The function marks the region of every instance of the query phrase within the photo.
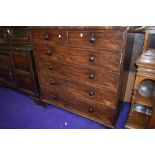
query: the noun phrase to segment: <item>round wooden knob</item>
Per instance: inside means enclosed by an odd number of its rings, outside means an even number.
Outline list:
[[[92,73],[89,74],[89,79],[92,80],[95,78],[94,74]]]
[[[58,96],[54,95],[52,95],[52,97],[54,100],[58,100]]]
[[[94,112],[94,108],[93,107],[89,107],[88,110],[89,113],[93,113]]]
[[[88,94],[90,95],[88,96],[92,96],[95,95],[95,92],[91,90],[90,90]]]
[[[55,85],[55,81],[52,79],[50,82],[51,85]]]
[[[90,56],[89,59],[90,62],[94,62],[96,60],[95,56]]]
[[[51,55],[52,53],[51,49],[48,49],[46,53],[47,55]]]
[[[54,67],[51,65],[47,68],[50,70],[53,70]]]
[[[90,33],[89,37],[89,41],[92,43],[94,43],[96,41],[96,37],[94,33]]]
[[[50,35],[46,33],[45,35],[44,33],[44,40],[49,40],[50,39]]]

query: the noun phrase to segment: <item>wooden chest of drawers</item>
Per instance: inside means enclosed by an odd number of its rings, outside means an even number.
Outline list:
[[[116,119],[120,91],[120,87],[122,79],[123,68],[125,52],[124,48],[126,41],[126,29],[121,27],[120,28],[92,27],[30,27],[31,35],[34,51],[35,60],[39,79],[41,100],[46,103],[50,103],[73,112],[111,127],[113,127]]]

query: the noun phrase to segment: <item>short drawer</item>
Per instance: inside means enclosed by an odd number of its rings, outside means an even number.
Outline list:
[[[67,31],[63,30],[31,30],[31,34],[32,38],[34,44],[40,44],[55,45],[63,45],[63,46],[67,45]]]
[[[105,87],[114,91],[116,91],[118,87],[119,78],[119,74],[103,70],[92,69],[87,67],[81,67],[74,65],[70,65],[53,62],[46,62],[42,60],[39,60],[38,63],[37,68],[39,72],[44,74],[51,75],[57,75],[57,76],[66,78],[70,80],[73,80],[85,82],[92,85],[100,87]]]
[[[98,50],[98,51],[90,49],[90,50],[75,48],[57,47],[36,46],[35,46],[35,56],[39,58],[41,58],[45,60],[49,60],[67,63],[73,64],[90,66],[104,68],[109,69],[115,71],[120,71],[120,69],[122,53],[118,52],[119,51],[105,50]]]
[[[90,102],[85,102],[75,99],[69,95],[62,93],[61,90],[57,89],[54,93],[50,92],[49,90],[45,88],[41,88],[41,97],[42,101],[47,101],[45,102],[51,103],[55,105],[71,111],[79,114],[94,120],[99,121],[103,123],[105,123],[111,126],[113,125],[113,123],[115,115],[115,109],[109,107],[101,106],[94,104],[88,103]]]
[[[73,82],[60,78],[53,76],[45,76],[40,74],[39,77],[40,87],[46,86],[49,90],[53,92],[54,91],[58,88],[62,90],[63,92],[63,90],[72,96],[76,97],[74,98],[79,98],[85,101],[88,101],[93,103],[97,103],[103,105],[109,106],[115,108],[116,106],[116,93],[114,93],[104,89],[98,88],[92,86],[81,84],[82,83]]]
[[[100,48],[107,49],[111,49],[120,50],[124,47],[122,46],[123,42],[123,31],[117,30],[105,30],[103,31],[69,31],[68,34],[69,46],[72,47],[78,47],[93,48],[100,49]]]

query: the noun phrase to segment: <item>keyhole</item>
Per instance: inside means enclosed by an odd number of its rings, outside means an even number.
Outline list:
[[[83,33],[80,33],[80,37],[82,38],[83,37]]]
[[[58,37],[60,39],[63,37],[59,34]]]

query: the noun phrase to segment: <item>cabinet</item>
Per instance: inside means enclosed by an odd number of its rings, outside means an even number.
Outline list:
[[[123,77],[122,75],[124,66],[124,57],[126,54],[125,50],[126,36],[127,33],[126,28],[120,27],[31,27],[31,34],[34,52],[35,59],[39,81],[41,102],[50,103],[83,116],[114,128],[118,110],[118,102],[120,98],[121,84]]]
[[[131,108],[128,120],[126,126],[126,128],[155,128],[155,45],[155,27],[147,27],[146,30],[144,42],[143,52],[141,56],[137,59],[136,63],[137,67],[137,73],[135,83],[133,90],[133,94],[131,102]]]
[[[0,39],[1,37],[0,41],[0,81],[1,85],[10,86],[13,88],[23,91],[23,92],[33,96],[34,97],[39,97],[38,93],[38,89],[37,76],[35,69],[35,65],[34,61],[33,54],[32,46],[30,41],[29,32],[27,27],[0,27],[0,34],[1,32]]]

